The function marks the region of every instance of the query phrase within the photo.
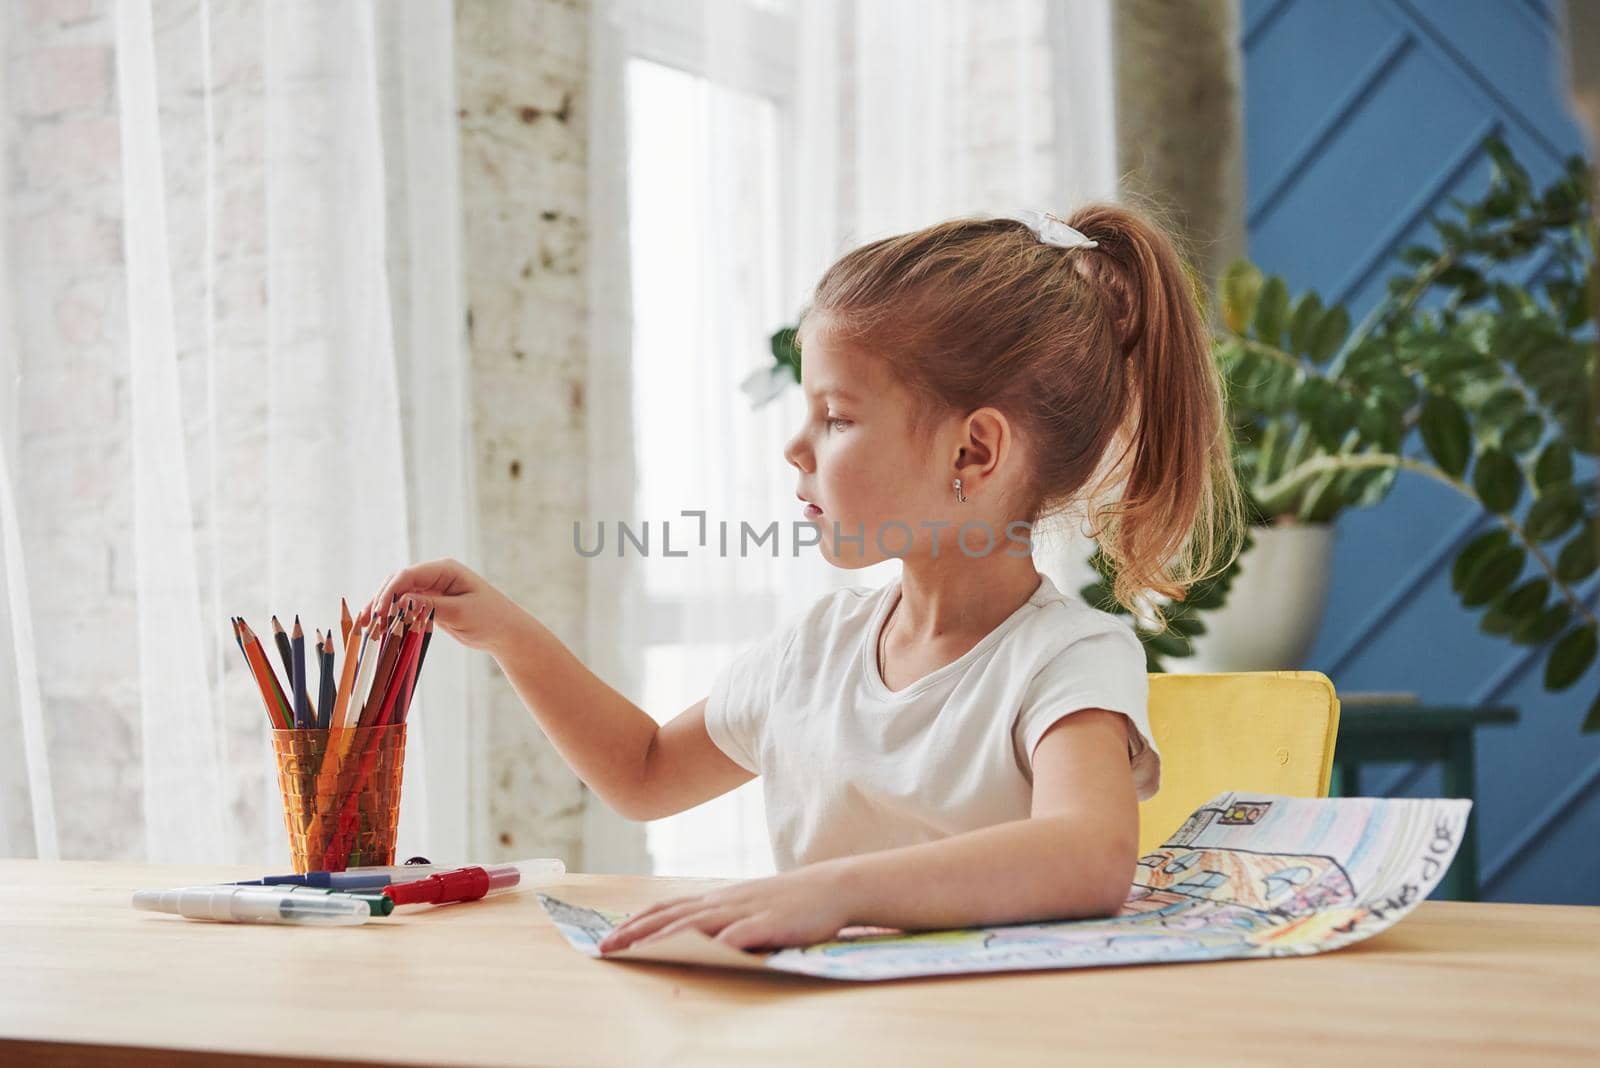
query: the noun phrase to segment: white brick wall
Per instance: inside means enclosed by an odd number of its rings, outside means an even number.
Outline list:
[[[510,5],[493,0],[459,0],[457,7],[457,75],[465,230],[463,246],[470,328],[482,570],[584,658],[585,573],[570,549],[571,521],[585,506],[585,432],[583,394],[587,304],[587,140],[586,135],[587,3],[536,0]],[[578,863],[584,790],[498,671],[489,690],[488,725],[491,841],[502,857],[561,856],[573,867]]]

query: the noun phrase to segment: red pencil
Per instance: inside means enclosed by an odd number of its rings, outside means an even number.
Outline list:
[[[401,646],[399,655],[377,717],[372,725],[381,726],[395,721],[397,701],[406,688],[406,680],[412,670],[421,642],[422,630],[417,621],[413,620]]]
[[[356,726],[363,727],[376,725],[375,719],[387,690],[400,649],[402,633],[400,621],[396,620],[386,629],[383,641],[378,651],[378,658],[371,686]]]
[[[396,721],[403,723],[407,721],[410,706],[421,669],[424,664],[429,642],[433,632],[433,609],[429,607],[423,629],[423,633],[414,664],[408,675],[406,689]]]

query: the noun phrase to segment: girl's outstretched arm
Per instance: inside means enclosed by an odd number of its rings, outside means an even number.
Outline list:
[[[568,765],[614,810],[629,820],[653,820],[687,809],[735,788],[754,777],[715,747],[704,727],[704,698],[663,726],[588,669],[549,629],[532,616],[521,612],[521,617],[490,650],[510,683]]]
[[[704,730],[704,699],[659,729],[651,717],[589,670],[551,631],[484,578],[454,559],[443,558],[407,567],[389,577],[377,596],[360,611],[354,625],[360,627],[398,600],[420,603],[431,609],[440,628],[463,645],[490,653],[557,750],[581,779],[617,812],[631,819],[653,819],[676,812],[728,791],[754,777],[716,747]]]
[[[811,944],[832,938],[842,926],[862,924],[908,929],[943,929],[1056,919],[1114,916],[1131,888],[1138,857],[1138,813],[1123,715],[1090,708],[1058,720],[1038,743],[1033,756],[1032,816],[935,841],[822,862],[770,877],[738,883],[706,894],[663,901],[633,916],[600,944],[603,952],[690,926],[744,949]]]

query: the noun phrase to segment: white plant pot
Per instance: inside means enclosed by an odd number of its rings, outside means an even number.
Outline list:
[[[1195,639],[1193,656],[1167,659],[1165,666],[1171,672],[1203,672],[1289,670],[1301,668],[1315,640],[1326,604],[1334,528],[1331,524],[1295,524],[1253,528],[1254,545],[1241,557],[1239,570],[1222,609],[1200,613],[1207,632]]]

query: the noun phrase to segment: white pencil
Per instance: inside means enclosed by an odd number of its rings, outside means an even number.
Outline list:
[[[345,708],[344,726],[354,726],[359,723],[372,682],[378,658],[377,651],[379,640],[375,633],[381,635],[381,621],[375,617],[363,638],[359,671],[355,688]],[[365,654],[370,651],[374,654],[371,657]]]

